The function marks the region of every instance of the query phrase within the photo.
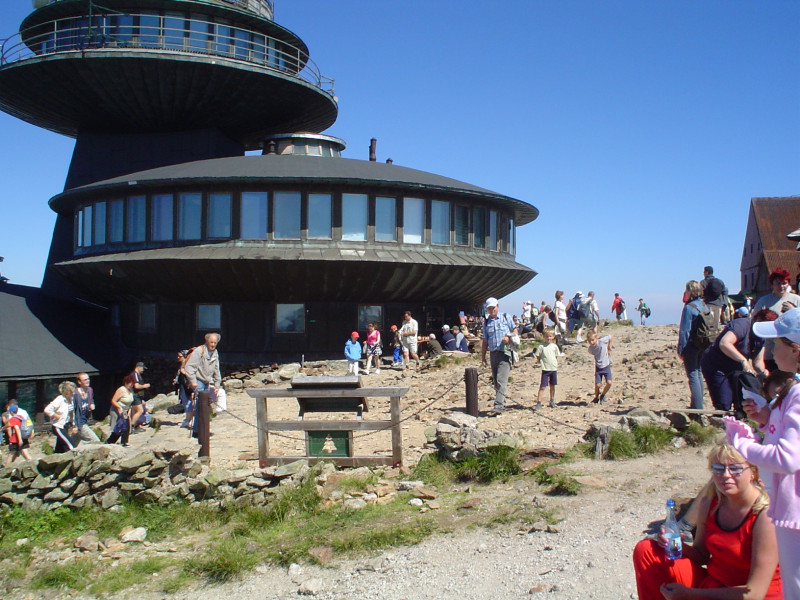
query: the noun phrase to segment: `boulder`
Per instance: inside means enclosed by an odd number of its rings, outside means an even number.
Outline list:
[[[292,379],[292,378],[300,373],[302,367],[301,367],[300,363],[291,363],[284,365],[279,369],[278,374],[281,380],[287,381]]]
[[[146,465],[151,465],[154,459],[153,453],[149,451],[143,452],[132,457],[124,460],[119,463],[119,468],[124,471],[130,472],[135,471]]]
[[[167,408],[177,403],[177,398],[174,394],[170,394],[170,396],[163,394],[159,394],[146,402],[146,405],[149,412],[154,413],[161,411],[166,411]]]
[[[234,391],[238,391],[243,389],[243,382],[239,379],[230,379],[224,382],[223,387],[225,389],[226,393],[230,393]]]
[[[445,414],[440,418],[438,423],[442,424],[447,424],[458,428],[465,427],[478,428],[478,418],[461,412],[452,412],[454,413]]]
[[[302,459],[287,464],[278,466],[274,469],[273,474],[274,477],[279,478],[287,477],[298,473],[302,470],[308,470],[308,461]]]
[[[135,528],[125,528],[129,531],[122,530],[125,532],[120,534],[120,538],[123,543],[141,542],[145,541],[147,534],[147,529],[143,527],[137,527]]]
[[[55,453],[51,455],[46,455],[39,459],[38,464],[38,471],[41,473],[59,473],[66,467],[71,466],[73,458],[72,454],[66,452],[64,453]]]

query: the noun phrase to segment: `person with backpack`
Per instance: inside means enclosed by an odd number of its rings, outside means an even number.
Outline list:
[[[579,306],[579,315],[581,320],[581,324],[576,336],[576,342],[581,343],[583,340],[582,335],[585,329],[597,334],[600,317],[599,312],[599,308],[593,291],[589,291],[586,298],[582,300]]]
[[[707,265],[704,269],[704,278],[700,283],[703,290],[703,301],[711,312],[714,319],[713,325],[715,329],[719,329],[722,309],[727,302],[728,294],[728,290],[724,282],[713,275],[713,267]]]
[[[569,339],[573,330],[579,328],[581,322],[579,309],[583,295],[582,291],[577,291],[573,298],[572,297],[566,307],[567,319],[567,333],[566,338]]]
[[[754,376],[765,373],[764,356],[764,340],[751,332],[751,320],[746,317],[739,317],[729,322],[710,347],[703,354],[701,360],[701,370],[715,409],[729,411],[734,401],[735,393],[734,386],[740,385],[736,377],[743,372]],[[779,315],[765,308],[754,315],[752,323],[775,320]]]
[[[611,308],[612,313],[616,314],[616,321],[627,320],[626,305],[624,300],[619,293],[615,293],[613,302]]]
[[[706,333],[697,329],[705,329],[700,325],[704,314],[712,321],[713,317],[703,300],[703,287],[697,280],[690,280],[686,285],[684,296],[684,305],[681,315],[677,352],[683,361],[689,384],[692,409],[703,409],[703,382],[700,364],[702,353],[710,344]]]
[[[640,298],[636,311],[640,313],[640,325],[643,326],[645,325],[645,320],[650,317],[651,311],[647,305],[642,298]]]
[[[25,460],[32,460],[28,450],[30,446],[30,438],[32,434],[27,438],[23,437],[22,430],[23,418],[19,413],[19,409],[16,403],[10,403],[8,407],[8,420],[6,426],[9,443],[8,452],[4,461],[3,466],[7,466],[21,454]]]

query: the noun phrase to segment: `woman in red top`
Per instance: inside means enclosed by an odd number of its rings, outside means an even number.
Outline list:
[[[728,599],[747,600],[781,600],[783,595],[778,566],[778,552],[774,525],[767,515],[768,496],[759,483],[757,467],[748,463],[730,444],[721,444],[712,449],[708,459],[712,477],[699,500],[698,524],[694,544],[683,546],[683,559],[667,560],[660,535],[658,540],[646,539],[637,544],[633,558],[640,600]]]

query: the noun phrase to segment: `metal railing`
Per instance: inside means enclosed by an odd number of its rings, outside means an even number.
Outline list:
[[[0,67],[26,60],[64,53],[104,51],[102,52],[151,51],[196,55],[200,54],[220,57],[240,61],[302,80],[333,96],[334,92],[334,80],[322,75],[316,65],[303,50],[286,42],[259,32],[212,21],[149,13],[132,14],[126,13],[73,17],[49,21],[24,30],[2,41],[0,45]],[[266,0],[234,0],[238,2],[263,2]]]
[[[223,4],[231,4],[272,20],[274,17],[274,5],[273,0],[211,0]],[[52,4],[67,0],[34,0],[34,8],[40,8]]]

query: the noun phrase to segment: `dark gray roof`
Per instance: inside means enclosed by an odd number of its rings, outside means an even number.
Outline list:
[[[57,377],[73,377],[80,371],[94,372],[118,368],[127,358],[121,345],[114,342],[110,333],[101,324],[107,322],[103,310],[93,306],[47,296],[38,288],[7,284],[0,285],[0,380],[35,379]]]
[[[244,184],[262,182],[284,182],[288,184],[308,183],[312,180],[317,183],[343,184],[402,188],[407,193],[437,191],[465,196],[500,205],[513,212],[518,225],[524,225],[536,219],[539,211],[531,204],[461,181],[427,172],[391,164],[351,159],[285,155],[262,155],[224,158],[190,162],[143,171],[102,181],[67,191],[52,198],[50,202],[54,210],[68,210],[74,198],[86,196],[87,192],[104,192],[125,186],[127,190],[137,185],[144,186],[184,183],[195,185],[199,183],[229,183]]]

